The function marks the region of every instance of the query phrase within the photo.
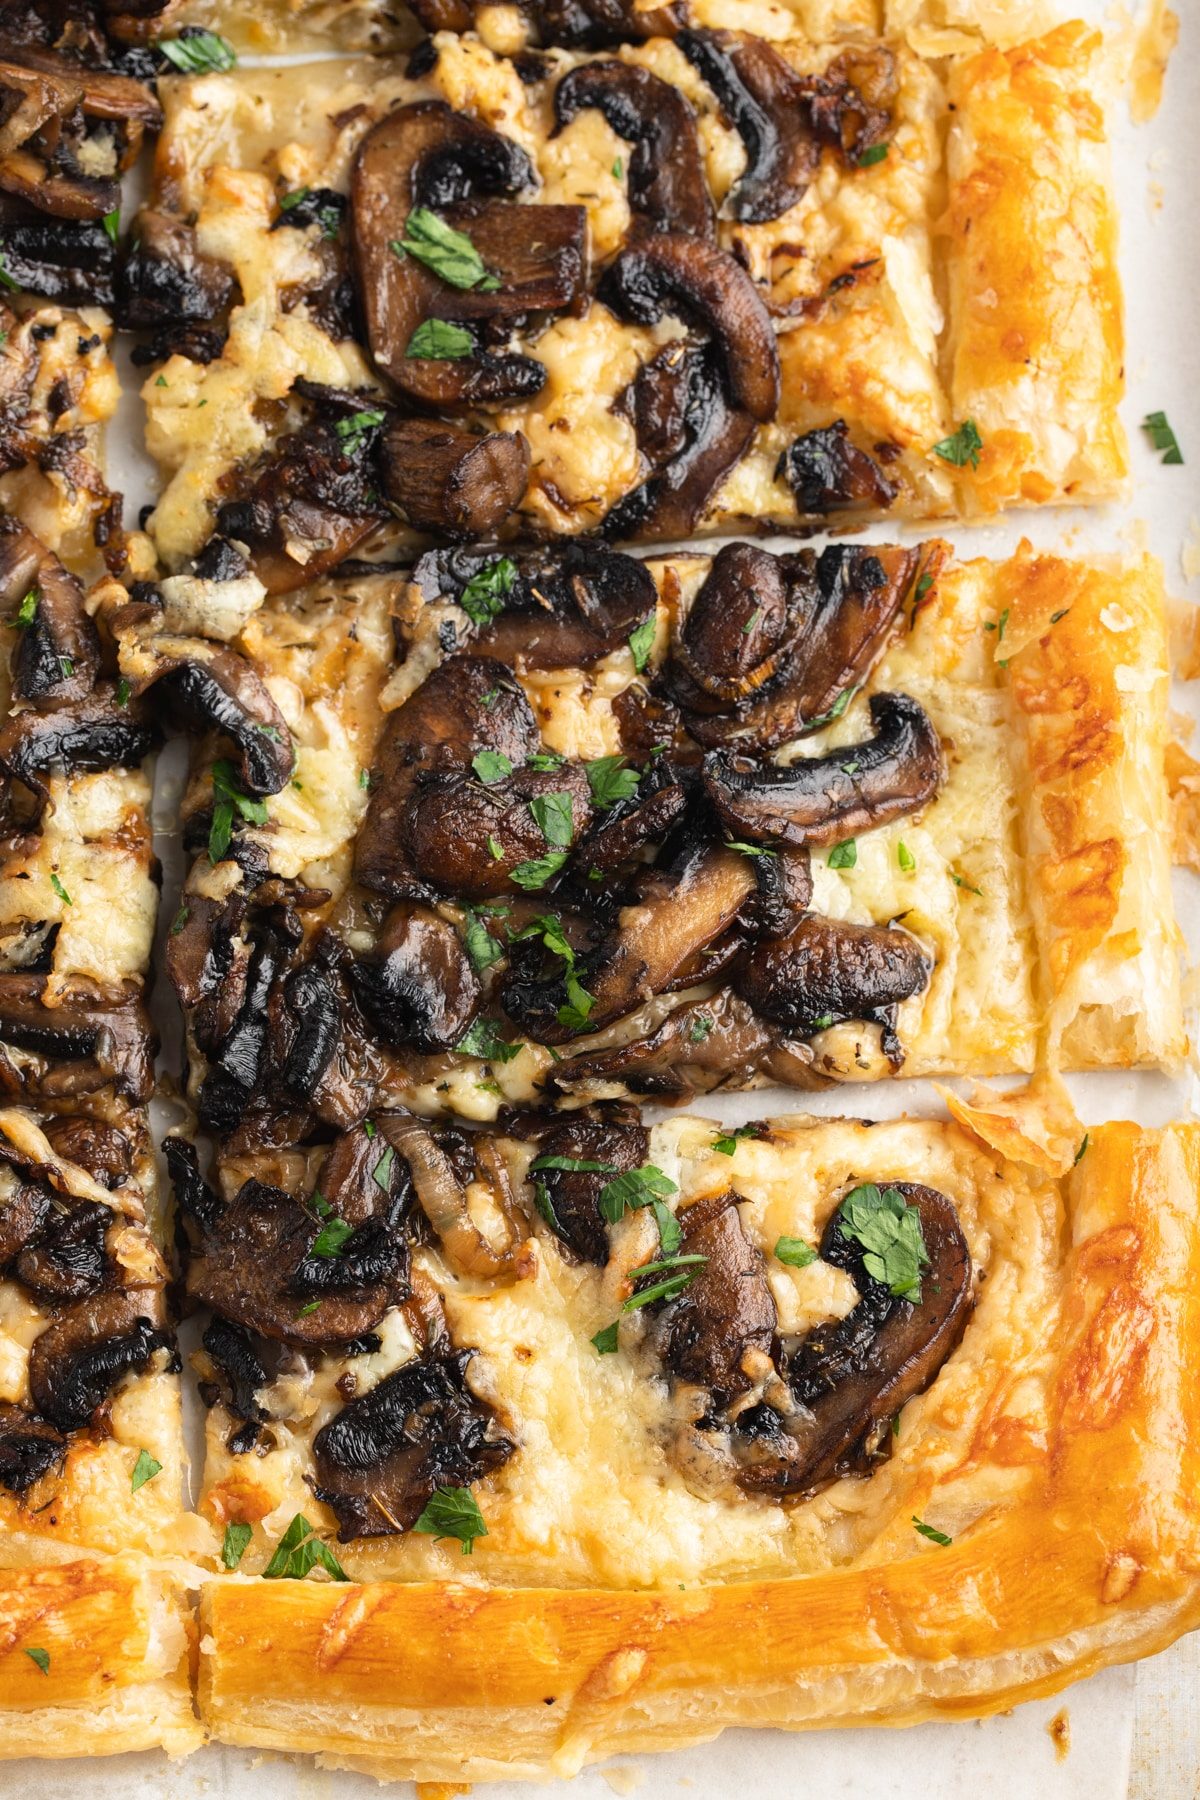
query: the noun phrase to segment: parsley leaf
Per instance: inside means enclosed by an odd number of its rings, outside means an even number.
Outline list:
[[[864,1250],[864,1264],[868,1275],[887,1286],[892,1295],[918,1303],[921,1298],[921,1269],[929,1264],[918,1208],[908,1205],[898,1189],[869,1183],[854,1188],[843,1200],[837,1210],[842,1237],[858,1242]]]
[[[412,1530],[440,1539],[449,1537],[460,1541],[463,1555],[472,1555],[474,1540],[488,1535],[486,1523],[470,1489],[465,1487],[446,1487],[435,1490],[413,1526]]]
[[[917,1516],[913,1514],[912,1521],[914,1529],[922,1536],[942,1547],[949,1547],[953,1541],[951,1537],[922,1521]]]
[[[502,557],[480,569],[468,580],[458,598],[458,603],[477,626],[486,627],[504,608],[504,602],[511,590],[517,575],[517,567],[511,558]]]
[[[35,587],[28,591],[22,599],[12,622],[18,628],[24,629],[31,625],[36,617],[40,600],[40,590]]]
[[[49,1651],[41,1647],[26,1647],[25,1653],[44,1675],[48,1675],[51,1660]]]
[[[454,360],[470,357],[475,351],[475,341],[469,330],[454,322],[431,318],[422,322],[412,334],[405,351],[406,358],[420,360]]]
[[[176,39],[160,40],[155,46],[178,70],[190,74],[229,70],[236,66],[237,58],[232,46],[222,37],[208,30],[187,32]]]
[[[252,1539],[252,1526],[245,1523],[231,1523],[226,1526],[222,1543],[221,1558],[224,1566],[230,1571],[237,1568]]]
[[[1084,1136],[1080,1143],[1077,1151],[1073,1160],[1073,1166],[1077,1166],[1082,1159],[1089,1147],[1090,1139],[1090,1133],[1085,1132]]]
[[[484,922],[482,910],[471,908],[466,913],[465,948],[473,969],[479,974],[501,959],[504,954],[503,948],[492,935]]]
[[[724,1155],[734,1156],[739,1140],[757,1138],[759,1134],[759,1126],[752,1124],[735,1128],[731,1133],[717,1132],[712,1145],[713,1150]]]
[[[131,1492],[135,1493],[161,1471],[163,1465],[144,1449],[140,1448],[131,1477]]]
[[[647,1164],[638,1169],[620,1173],[605,1185],[598,1198],[598,1207],[603,1218],[610,1223],[618,1222],[626,1210],[635,1210],[651,1204],[655,1199],[662,1200],[677,1192],[677,1185],[655,1165]]]
[[[21,286],[20,282],[14,278],[8,269],[2,254],[0,254],[0,286],[9,291],[19,291]]]
[[[548,844],[560,848],[570,846],[573,835],[573,817],[571,796],[569,792],[559,791],[536,797],[529,801],[529,810]]]
[[[858,689],[852,685],[841,691],[828,711],[803,722],[805,731],[812,731],[834,722],[843,716]]]
[[[529,755],[525,760],[524,767],[539,772],[551,772],[562,766],[565,758],[555,752],[546,750],[540,750]]]
[[[597,1332],[590,1340],[599,1355],[615,1354],[618,1350],[619,1320],[614,1320],[610,1325]]]
[[[861,168],[867,168],[875,166],[887,158],[890,146],[885,142],[870,146],[861,152],[857,159],[857,166]]]
[[[332,1260],[340,1255],[347,1241],[353,1234],[353,1225],[339,1217],[330,1217],[325,1222],[312,1245],[310,1254],[318,1258]]]
[[[715,1021],[711,1014],[700,1012],[691,1023],[688,1034],[689,1041],[694,1044],[699,1044],[705,1041],[714,1028]]]
[[[608,809],[620,802],[628,800],[636,793],[640,777],[637,770],[626,766],[627,760],[623,755],[609,755],[586,763],[585,768],[593,801],[599,809]]]
[[[956,467],[962,467],[969,463],[973,469],[978,469],[983,440],[974,421],[967,418],[951,436],[932,445],[932,453]]]
[[[787,1266],[801,1268],[808,1266],[817,1260],[817,1251],[801,1238],[781,1234],[773,1248],[776,1259]]]
[[[527,891],[535,891],[545,886],[548,881],[561,870],[567,860],[567,853],[564,849],[550,852],[539,858],[528,860],[517,865],[510,871],[510,879]]]
[[[394,253],[411,255],[450,285],[463,290],[496,291],[501,285],[498,277],[488,271],[470,238],[452,227],[435,212],[425,207],[414,207],[406,219],[403,239],[390,245]]]
[[[127,706],[130,698],[131,690],[129,681],[122,676],[117,683],[115,696],[117,705],[123,708]]]
[[[1184,459],[1174,432],[1167,419],[1165,412],[1157,411],[1147,415],[1142,422],[1142,428],[1149,436],[1155,450],[1161,453],[1161,460],[1164,465],[1183,465]]]
[[[951,878],[955,885],[962,888],[978,897],[982,897],[982,890],[969,882],[963,877],[957,873],[952,871]]]
[[[118,244],[120,233],[120,207],[118,206],[103,216],[103,226],[113,245]]]
[[[308,197],[310,190],[308,186],[303,186],[298,189],[284,194],[279,201],[280,210],[286,213],[302,203]]]
[[[215,800],[208,847],[210,862],[214,865],[223,858],[230,844],[235,811],[247,822],[264,826],[269,818],[265,801],[245,795],[235,782],[232,765],[227,761],[222,759],[215,762],[212,769],[212,780]]]
[[[530,1165],[530,1171],[534,1173],[547,1170],[574,1172],[615,1173],[615,1165],[608,1163],[554,1154],[537,1157]]]
[[[660,1300],[675,1298],[693,1281],[708,1258],[702,1255],[689,1255],[666,1258],[642,1266],[632,1272],[635,1279],[645,1274],[665,1272],[663,1279],[633,1293],[622,1304],[622,1312],[633,1311]]]
[[[511,775],[513,766],[509,758],[501,752],[485,750],[474,756],[471,767],[478,779],[486,785],[492,785],[501,781]]]
[[[628,641],[637,672],[644,672],[648,665],[649,657],[655,639],[657,624],[657,614],[652,612],[630,635]]]
[[[386,415],[382,410],[363,410],[337,420],[334,426],[334,430],[344,449],[351,454],[358,451],[369,433],[385,423]]]
[[[391,1145],[386,1145],[372,1171],[372,1178],[383,1191],[388,1192],[393,1165],[395,1160],[395,1152]],[[374,1126],[368,1125],[367,1134],[370,1138],[375,1136]]]
[[[778,853],[767,847],[738,840],[725,840],[725,847],[752,858],[775,858]]]
[[[827,866],[832,869],[846,869],[855,867],[857,862],[857,853],[856,840],[852,838],[832,847],[827,858]]]
[[[902,872],[911,873],[916,870],[916,859],[902,840],[898,842],[897,851],[898,865]]]
[[[500,1037],[498,1025],[493,1021],[481,1018],[475,1020],[465,1035],[455,1047],[457,1053],[497,1063],[504,1064],[516,1057],[524,1046],[522,1042],[510,1042]]]
[[[315,1536],[312,1526],[302,1514],[297,1514],[280,1539],[271,1560],[263,1571],[263,1579],[304,1579],[314,1567],[319,1566],[336,1581],[347,1581],[348,1577],[333,1551]]]
[[[67,905],[72,905],[71,898],[56,872],[50,875],[51,886],[56,895]]]

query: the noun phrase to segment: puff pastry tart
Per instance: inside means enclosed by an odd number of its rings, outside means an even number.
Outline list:
[[[687,1093],[769,1080],[804,1087],[905,1073],[1031,1071],[1042,1059],[1078,1068],[1172,1061],[1184,1050],[1165,820],[1166,657],[1161,579],[1153,562],[1104,567],[1022,551],[1007,563],[956,563],[944,544],[769,552],[747,544],[644,562],[593,544],[505,558],[468,551],[429,553],[410,571],[351,573],[271,598],[230,546],[225,577],[169,577],[120,623],[120,665],[136,689],[186,653],[210,683],[193,716],[225,733],[202,740],[184,802],[184,839],[196,855],[168,941],[168,967],[189,1021],[190,1090],[202,1124],[235,1151],[344,1128],[392,1102],[487,1119],[503,1104]],[[169,624],[186,613],[198,633],[187,652]]]
[[[0,745],[0,1447],[0,1739],[5,1756],[191,1745],[198,1735],[188,1690],[190,1617],[178,1579],[140,1559],[182,1553],[206,1541],[205,1527],[182,1513],[183,1453],[178,1359],[167,1299],[169,1237],[146,1116],[156,1044],[143,999],[157,899],[157,866],[150,846],[148,760],[157,736],[148,709],[117,676],[105,607],[128,602],[124,588],[105,582],[90,596],[44,543],[9,514],[0,515],[0,612],[3,640]]]
[[[1125,447],[1116,412],[1123,350],[1102,112],[1092,94],[1098,37],[1073,25],[1021,46],[926,60],[898,40],[782,41],[704,29],[605,50],[504,55],[473,35],[437,34],[406,60],[365,59],[170,77],[157,84],[165,114],[154,189],[118,287],[118,322],[143,331],[149,445],[166,481],[149,525],[167,567],[177,572],[224,534],[250,547],[254,572],[276,593],[417,532],[455,539],[573,535],[664,541],[748,523],[975,515],[1012,505],[1111,496],[1125,474]],[[1026,153],[1039,143],[1036,181]]]
[[[225,1532],[227,1566],[203,1594],[200,1698],[209,1730],[232,1743],[312,1751],[380,1775],[450,1781],[572,1773],[595,1757],[698,1742],[731,1723],[800,1726],[979,1715],[1054,1689],[1097,1666],[1157,1649],[1200,1617],[1195,1431],[1198,1130],[1094,1129],[1067,1177],[1039,1183],[956,1124],[772,1121],[728,1135],[699,1118],[643,1128],[635,1115],[582,1112],[565,1122],[518,1114],[509,1136],[451,1134],[396,1111],[306,1157],[288,1151],[220,1169],[223,1188],[258,1167],[232,1200],[201,1183],[185,1146],[174,1155],[196,1245],[189,1281],[219,1311],[206,1341],[213,1404],[203,1507]],[[342,1245],[357,1282],[305,1244],[334,1217],[353,1225]],[[373,1258],[381,1221],[424,1219],[400,1262]],[[498,1208],[526,1241],[501,1253]],[[289,1250],[266,1268],[264,1231]]]

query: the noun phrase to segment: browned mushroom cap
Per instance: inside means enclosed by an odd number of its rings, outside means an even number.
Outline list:
[[[643,562],[594,542],[580,539],[508,559],[511,579],[502,599],[502,610],[491,620],[477,626],[474,639],[477,649],[515,668],[542,669],[587,666],[621,647],[655,610],[658,599],[653,578]],[[472,551],[429,551],[414,567],[413,582],[427,601],[444,595],[459,601],[473,578],[496,567],[496,558]]]
[[[44,1475],[61,1462],[66,1453],[66,1441],[55,1427],[11,1403],[0,1403],[0,1486],[22,1496]]]
[[[529,703],[509,667],[489,657],[463,655],[440,664],[402,706],[389,716],[371,775],[371,798],[355,847],[355,874],[367,888],[398,898],[419,894],[421,885],[407,852],[407,822],[411,800],[421,777],[462,770],[484,749],[499,752],[515,765],[523,762],[539,746],[540,738]]]
[[[0,1210],[0,1267],[8,1268],[30,1243],[34,1241],[49,1219],[53,1202],[51,1193],[46,1187],[29,1180],[21,1180],[7,1196]]]
[[[471,194],[512,195],[533,184],[533,166],[518,145],[438,100],[403,105],[380,121],[363,139],[354,164],[351,195],[356,258],[372,353],[378,366],[415,398],[437,405],[478,404],[530,396],[544,385],[545,369],[530,357],[485,351],[457,359],[410,357],[409,346],[418,326],[428,319],[463,321],[479,327],[511,324],[531,312],[557,311],[577,305],[582,297],[586,258],[586,215],[582,207],[525,207],[501,200],[472,200]],[[403,242],[409,213],[416,207],[435,209],[443,222],[468,236],[494,279],[460,288],[442,280],[412,255],[398,256],[392,246]]]
[[[866,1270],[862,1245],[842,1233],[840,1208],[832,1217],[822,1238],[821,1257],[852,1274],[861,1295],[857,1306],[837,1324],[816,1328],[796,1345],[786,1347],[783,1370],[796,1410],[785,1417],[762,1405],[738,1417],[733,1436],[738,1485],[751,1491],[792,1495],[809,1492],[842,1474],[867,1473],[886,1455],[891,1421],[904,1403],[929,1385],[962,1335],[970,1311],[971,1257],[954,1208],[946,1196],[924,1185],[898,1182],[889,1184],[918,1215],[928,1261],[921,1275],[919,1301],[898,1297]]]
[[[892,125],[892,111],[899,86],[895,53],[879,44],[845,50],[829,64],[823,76],[804,76],[809,122],[820,142],[840,153],[850,165],[858,162],[863,152],[884,139]]]
[[[842,707],[880,654],[918,566],[919,554],[892,546],[831,546],[815,559],[810,551],[778,558],[751,545],[727,545],[718,553],[673,646],[665,678],[693,736],[703,743],[771,749],[827,722],[832,709]]]
[[[99,1202],[77,1201],[66,1207],[60,1204],[51,1211],[34,1241],[27,1244],[17,1257],[13,1269],[18,1280],[40,1298],[51,1303],[79,1300],[101,1289],[110,1271],[106,1250],[106,1236],[113,1217],[109,1208]]]
[[[169,1140],[168,1157],[179,1205],[198,1227],[200,1239],[188,1265],[187,1292],[227,1319],[263,1337],[297,1345],[352,1341],[373,1327],[391,1306],[404,1300],[409,1292],[407,1235],[404,1222],[410,1196],[405,1168],[361,1129],[333,1148],[322,1170],[318,1195],[310,1203],[253,1179],[246,1181],[230,1204],[224,1205],[199,1177],[194,1149],[179,1139]],[[349,1235],[331,1228],[338,1220],[355,1228]]]
[[[503,1465],[517,1448],[513,1441],[500,1433],[495,1411],[467,1388],[465,1374],[472,1350],[443,1359],[419,1358],[405,1365],[346,1406],[313,1438],[314,1493],[337,1513],[340,1541],[399,1534],[413,1527],[436,1488],[469,1486]]]
[[[50,1007],[43,1004],[46,976],[6,973],[0,976],[0,1048],[22,1051],[16,1089],[28,1097],[51,1098],[95,1092],[111,1084],[134,1101],[147,1101],[154,1087],[154,1058],[159,1044],[140,994],[132,990],[118,995],[106,995],[83,984]],[[0,1078],[0,1085],[12,1090],[11,1069]]]
[[[170,1341],[150,1315],[161,1307],[161,1299],[147,1290],[108,1290],[78,1303],[48,1326],[34,1341],[29,1358],[29,1392],[37,1411],[64,1432],[87,1427],[117,1382],[130,1371],[144,1371],[154,1353]]]
[[[451,924],[426,908],[402,905],[393,908],[385,921],[374,958],[358,960],[350,966],[350,985],[360,1008],[384,1041],[395,1047],[409,1047],[428,1054],[451,1049],[464,1037],[480,1005],[481,990],[456,930]]]
[[[679,1254],[706,1258],[682,1293],[665,1307],[652,1328],[665,1364],[678,1378],[707,1388],[725,1400],[754,1387],[767,1369],[777,1320],[775,1305],[767,1282],[763,1257],[745,1235],[737,1208],[741,1196],[728,1192],[694,1202],[677,1216],[684,1232]]]
[[[598,48],[660,36],[675,36],[686,15],[686,0],[668,0],[667,4],[652,7],[640,5],[640,0],[540,0],[530,8],[540,40],[545,44],[581,48]]]
[[[649,1133],[642,1125],[576,1115],[540,1135],[528,1178],[534,1183],[538,1209],[558,1239],[580,1260],[602,1265],[608,1260],[608,1240],[605,1222],[599,1210],[599,1197],[604,1187],[615,1175],[643,1167],[648,1160]]]
[[[109,307],[113,305],[113,278],[117,251],[102,220],[74,221],[50,217],[0,190],[0,240],[6,273],[24,293],[40,295],[70,305],[94,304]]]
[[[747,153],[747,167],[727,198],[722,212],[745,222],[761,222],[779,217],[802,198],[817,169],[820,151],[805,105],[806,84],[778,52],[758,37],[721,31],[683,31],[678,37],[679,46],[716,95],[724,113],[741,137]]]
[[[129,1178],[133,1164],[133,1147],[128,1137],[117,1127],[83,1115],[62,1115],[43,1122],[42,1130],[58,1156],[84,1169],[104,1186],[111,1189],[121,1186]]]
[[[437,1235],[448,1262],[456,1272],[485,1279],[518,1280],[533,1272],[535,1266],[528,1257],[525,1222],[514,1197],[505,1164],[493,1141],[481,1134],[467,1146],[460,1138],[458,1148],[475,1155],[475,1178],[489,1189],[491,1200],[507,1229],[507,1242],[499,1248],[481,1232],[469,1209],[465,1183],[445,1141],[440,1141],[424,1121],[403,1113],[389,1112],[376,1115],[376,1128],[407,1166],[420,1206]]]
[[[778,353],[769,314],[751,278],[733,256],[695,237],[666,233],[644,238],[623,252],[604,275],[597,296],[620,317],[646,324],[656,323],[666,314],[681,317],[710,333],[720,355],[723,376],[731,403],[760,423],[770,422],[778,408],[781,380]]]
[[[5,616],[18,621],[19,634],[13,659],[13,693],[17,699],[62,702],[80,699],[91,690],[99,666],[99,642],[97,630],[85,607],[82,585],[40,541],[13,517],[0,517],[0,606]]]
[[[813,1053],[806,1044],[786,1042],[782,1033],[757,1016],[747,1002],[726,988],[708,997],[676,1008],[653,1033],[609,1049],[582,1053],[556,1062],[545,1078],[549,1088],[560,1093],[611,1093],[616,1083],[634,1094],[682,1100],[726,1086],[745,1086],[758,1074],[780,1085],[812,1090],[828,1084],[813,1068]]]
[[[875,737],[786,767],[737,759],[726,751],[710,751],[703,760],[705,790],[723,825],[734,835],[754,840],[816,846],[834,843],[895,818],[910,815],[933,799],[946,776],[939,736],[919,702],[904,694],[875,694],[869,702]]]
[[[667,988],[690,961],[727,931],[754,890],[755,879],[750,859],[722,845],[695,843],[668,869],[660,872],[648,897],[621,910],[615,931],[579,961],[579,978],[594,1000],[584,1027],[564,1024],[558,1014],[569,1002],[559,963],[552,979],[529,978],[529,964],[537,954],[531,946],[516,944],[501,995],[506,1012],[537,1040],[552,1044],[564,1042],[583,1029],[596,1032]]]
[[[819,428],[799,436],[779,458],[775,473],[792,487],[800,513],[820,517],[851,507],[890,508],[900,491],[871,456],[851,442],[846,422],[840,418],[827,427]]]
[[[786,937],[760,943],[747,952],[734,975],[734,986],[760,1016],[802,1036],[842,1020],[887,1020],[900,1003],[925,989],[931,965],[918,943],[903,931],[808,916]]]
[[[49,797],[48,775],[60,771],[96,772],[115,767],[136,768],[160,741],[160,734],[147,715],[147,708],[135,700],[120,705],[112,683],[103,683],[93,694],[61,711],[41,712],[30,710],[12,715],[0,730],[0,766],[43,801]]]
[[[115,321],[122,329],[155,331],[157,356],[166,356],[174,345],[192,341],[184,333],[217,320],[234,298],[236,279],[230,265],[200,252],[194,227],[174,215],[145,207],[137,216],[135,241],[118,271],[115,298]]]
[[[597,823],[575,851],[575,865],[589,882],[617,874],[633,862],[648,844],[662,841],[684,816],[688,801],[686,788],[666,758],[655,758],[640,778],[635,792],[600,814]]]
[[[152,690],[160,711],[173,724],[181,719],[195,728],[213,730],[228,740],[235,753],[238,783],[245,794],[261,796],[279,792],[291,778],[296,760],[291,731],[258,673],[242,654],[206,639],[186,637],[153,630],[153,614],[147,630],[122,662],[132,677],[135,696]]]
[[[535,885],[544,887],[565,862],[572,847],[586,830],[593,812],[589,784],[583,765],[564,763],[551,770],[520,768],[490,785],[467,775],[434,776],[421,783],[412,800],[407,825],[408,854],[419,875],[438,889],[476,900],[524,890],[529,865],[550,857],[555,863]]]
[[[587,63],[564,76],[555,92],[556,130],[561,130],[585,109],[597,108],[614,132],[634,147],[625,172],[630,209],[653,230],[681,231],[711,240],[716,235],[713,214],[699,142],[695,112],[683,93],[645,68],[612,59]]]
[[[530,467],[530,448],[521,433],[501,432],[475,435],[432,420],[395,418],[386,426],[381,445],[382,482],[385,493],[415,529],[443,533],[453,538],[482,538],[495,531],[524,498]]]

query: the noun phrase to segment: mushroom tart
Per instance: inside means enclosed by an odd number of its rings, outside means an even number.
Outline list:
[[[154,187],[117,274],[117,321],[138,334],[152,447],[165,479],[149,525],[167,569],[178,574],[217,537],[235,542],[271,591],[301,586],[352,552],[378,559],[419,538],[530,540],[599,533],[611,541],[671,541],[712,530],[982,514],[1020,503],[1103,499],[1118,489],[1127,460],[1116,408],[1121,382],[1119,300],[1110,263],[1113,209],[1093,152],[1095,35],[1071,26],[1010,50],[928,56],[870,34],[875,20],[845,20],[838,36],[766,38],[682,4],[647,9],[608,1],[527,9],[543,48],[521,48],[518,9],[475,36],[472,5],[437,1],[417,10],[437,34],[403,57],[248,70],[216,66],[158,81],[164,118]],[[1045,143],[1054,181],[1026,180],[1022,144]],[[1082,223],[1075,257],[1053,253],[1062,216]],[[1002,323],[1015,308],[1028,324],[1007,336]]]

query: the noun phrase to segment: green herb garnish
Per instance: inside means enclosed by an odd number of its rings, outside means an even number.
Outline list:
[[[486,627],[504,608],[504,602],[511,590],[517,575],[517,565],[509,558],[503,557],[487,565],[468,580],[458,598],[458,603],[477,626]]]
[[[1157,411],[1147,415],[1142,422],[1142,428],[1149,436],[1155,450],[1161,453],[1161,460],[1164,465],[1181,465],[1185,462],[1174,432],[1167,419],[1165,412]]]
[[[460,1542],[464,1556],[472,1554],[474,1541],[488,1534],[486,1523],[470,1489],[463,1487],[446,1487],[435,1490],[412,1528],[416,1532],[433,1536],[437,1539],[452,1538]]]
[[[475,349],[475,341],[469,330],[454,322],[431,318],[422,322],[412,334],[405,351],[406,358],[421,360],[455,360],[470,357]]]
[[[229,1571],[237,1568],[252,1539],[252,1526],[245,1523],[231,1523],[226,1526],[222,1543],[221,1558],[224,1565]]]
[[[630,633],[628,641],[637,672],[644,672],[648,665],[650,653],[654,643],[657,625],[657,613],[652,613]]]
[[[627,758],[621,755],[609,755],[586,763],[585,768],[593,801],[598,808],[605,810],[631,798],[636,793],[640,777],[638,771],[627,766]]]
[[[808,1266],[817,1260],[817,1252],[804,1240],[795,1236],[780,1235],[773,1250],[776,1259],[787,1266],[801,1268]]]
[[[854,1188],[844,1199],[837,1210],[842,1237],[858,1242],[865,1252],[864,1263],[868,1275],[888,1287],[891,1295],[918,1303],[921,1298],[921,1269],[929,1264],[918,1208],[908,1205],[898,1188],[867,1183]]]
[[[314,1567],[319,1566],[336,1581],[343,1582],[349,1580],[333,1551],[315,1536],[313,1528],[303,1515],[297,1514],[280,1539],[271,1560],[263,1571],[263,1579],[304,1579]]]
[[[522,1042],[509,1042],[500,1035],[498,1025],[493,1021],[481,1018],[474,1021],[465,1035],[455,1047],[457,1053],[496,1063],[504,1064],[516,1057],[524,1046]]]
[[[435,212],[425,207],[416,207],[407,215],[403,239],[390,245],[394,253],[411,255],[450,285],[462,290],[495,291],[501,286],[499,278],[488,271],[470,238],[450,225]]]
[[[133,1470],[131,1481],[131,1492],[135,1493],[161,1471],[163,1465],[142,1447],[139,1451]]]
[[[973,419],[967,419],[953,434],[932,446],[933,454],[957,467],[962,467],[969,463],[973,469],[978,469],[983,440]]]
[[[222,37],[208,30],[199,30],[178,38],[159,41],[155,47],[180,71],[189,74],[223,71],[236,67],[237,57],[231,45]]]
[[[855,867],[857,862],[857,851],[856,840],[851,838],[832,847],[827,858],[827,866],[832,869],[847,869]]]

